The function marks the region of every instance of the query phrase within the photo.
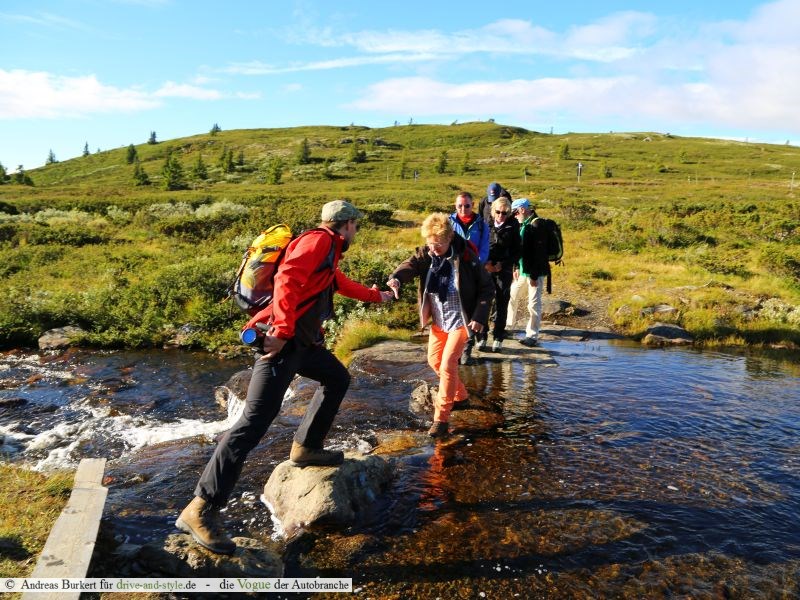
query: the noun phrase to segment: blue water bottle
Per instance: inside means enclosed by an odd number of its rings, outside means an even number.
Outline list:
[[[257,341],[260,336],[258,331],[254,328],[247,328],[242,330],[240,334],[240,338],[243,343],[250,346],[256,345]]]

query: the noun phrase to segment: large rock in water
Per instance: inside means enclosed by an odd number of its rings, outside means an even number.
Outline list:
[[[293,535],[297,530],[318,524],[348,525],[360,520],[370,513],[367,509],[373,506],[378,495],[384,491],[392,476],[392,469],[387,461],[375,455],[365,456],[347,453],[343,464],[338,467],[298,467],[287,461],[279,464],[274,470],[264,488],[264,498],[268,503],[274,516],[279,522],[288,536]]]
[[[66,326],[59,328],[51,329],[44,333],[38,340],[38,345],[41,350],[53,350],[65,348],[75,343],[74,339],[86,333],[84,330],[76,326]]]
[[[642,340],[642,345],[653,346],[680,345],[693,344],[693,339],[690,333],[682,327],[673,324],[661,323],[654,323],[654,324],[646,330],[646,334]]]

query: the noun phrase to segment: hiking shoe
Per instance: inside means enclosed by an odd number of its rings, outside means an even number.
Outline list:
[[[471,349],[464,351],[459,359],[459,364],[468,366],[474,364],[474,360],[471,356]]]
[[[451,409],[451,412],[455,411],[464,410],[469,408],[469,398],[464,399],[459,401],[455,401]]]
[[[234,553],[237,547],[236,545],[225,532],[220,521],[219,510],[199,496],[195,496],[191,502],[186,506],[177,519],[175,524],[178,529],[191,535],[197,543],[215,553],[229,555]]]
[[[428,431],[428,436],[435,438],[440,438],[445,437],[449,435],[449,428],[448,423],[444,422],[434,422]]]
[[[337,466],[342,464],[344,459],[344,455],[342,451],[336,451],[310,448],[303,446],[297,442],[293,442],[290,454],[290,462],[295,466],[303,467],[308,466]]]
[[[478,342],[477,349],[482,352],[486,350],[487,345],[487,341],[486,339],[482,339]]]
[[[536,338],[534,337],[525,337],[525,338],[519,341],[519,343],[527,347],[534,347],[538,346],[538,342]]]
[[[497,353],[501,352],[503,343],[502,340],[494,340],[492,348],[492,352]]]

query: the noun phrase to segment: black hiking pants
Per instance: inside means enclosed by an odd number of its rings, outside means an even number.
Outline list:
[[[506,338],[506,326],[508,307],[510,299],[510,290],[513,279],[513,273],[509,270],[502,270],[492,274],[495,292],[495,297],[493,321],[493,340],[502,341]]]
[[[256,359],[247,393],[246,403],[241,417],[221,439],[201,476],[194,493],[216,507],[224,507],[239,477],[247,455],[260,441],[279,412],[286,390],[296,374],[320,382],[320,389],[311,400],[294,438],[297,443],[310,448],[321,448],[350,383],[350,374],[338,359],[322,345],[297,348],[291,339],[278,355],[268,360]]]

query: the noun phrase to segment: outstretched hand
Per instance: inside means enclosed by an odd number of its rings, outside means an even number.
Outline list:
[[[397,278],[393,278],[387,281],[387,286],[392,290],[395,299],[399,299],[400,282]]]
[[[381,300],[379,301],[382,303],[387,302],[397,297],[396,293],[391,290],[386,290],[384,291],[380,291]],[[377,284],[373,284],[372,289],[379,290]]]

